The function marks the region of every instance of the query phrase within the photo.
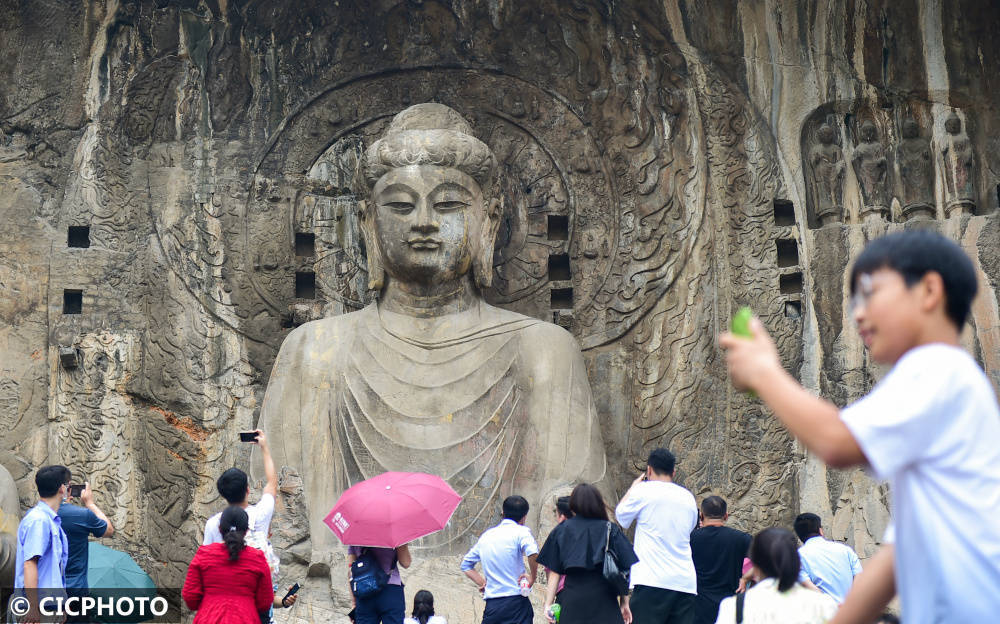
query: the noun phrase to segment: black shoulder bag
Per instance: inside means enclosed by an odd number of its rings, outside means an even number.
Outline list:
[[[603,576],[612,586],[618,595],[627,595],[629,591],[629,575],[630,571],[623,571],[620,566],[618,560],[610,546],[610,539],[612,528],[612,523],[608,522],[607,527],[606,542],[603,567]]]
[[[744,605],[746,593],[745,591],[736,595],[735,614],[736,620],[736,624],[742,624],[744,616]]]

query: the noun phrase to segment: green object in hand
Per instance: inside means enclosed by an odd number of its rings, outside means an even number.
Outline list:
[[[744,338],[752,338],[752,334],[750,328],[750,322],[753,316],[752,310],[746,306],[742,306],[733,317],[731,321],[731,332],[735,335]]]
[[[731,321],[731,333],[736,336],[743,338],[749,339],[753,337],[750,327],[750,322],[753,317],[753,311],[748,306],[743,306],[736,312]],[[746,394],[751,398],[757,398],[756,392],[750,391]]]
[[[561,605],[557,603],[551,605],[549,610],[551,614],[553,619],[557,624],[560,620],[561,610]]]

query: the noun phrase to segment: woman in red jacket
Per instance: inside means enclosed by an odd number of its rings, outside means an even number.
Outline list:
[[[266,612],[273,602],[274,598],[270,571],[263,553],[258,549],[246,546],[244,540],[248,527],[248,515],[240,506],[234,505],[224,511],[220,520],[220,529],[225,543],[216,543],[199,547],[189,567],[182,592],[183,598],[189,609],[198,611],[193,624],[261,624],[261,612]]]

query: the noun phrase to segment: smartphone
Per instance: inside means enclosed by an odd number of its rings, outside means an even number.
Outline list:
[[[282,603],[283,605],[285,600],[296,594],[300,587],[298,583],[295,583],[289,590],[286,594],[282,599]]]
[[[69,496],[77,498],[81,496],[83,491],[85,488],[85,484],[71,484],[69,487]]]
[[[258,432],[254,431],[247,432],[240,432],[239,434],[241,442],[255,442],[258,437]]]

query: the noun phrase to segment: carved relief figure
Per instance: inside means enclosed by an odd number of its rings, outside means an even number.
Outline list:
[[[12,587],[14,579],[16,556],[18,526],[20,518],[18,497],[15,482],[9,473],[4,467],[0,465],[0,587]]]
[[[861,192],[863,204],[860,215],[862,219],[869,215],[888,216],[889,210],[888,188],[886,183],[887,167],[885,149],[879,140],[877,128],[873,122],[865,120],[860,129],[861,143],[857,146],[852,162]]]
[[[835,141],[835,130],[830,124],[824,124],[818,129],[817,136],[819,143],[810,150],[809,156],[813,177],[812,183],[813,193],[816,203],[816,218],[820,225],[843,222],[844,218],[843,199],[843,185],[845,173],[845,164],[841,148]]]
[[[974,163],[974,155],[968,135],[963,131],[960,119],[953,111],[945,121],[946,138],[944,138],[942,152],[944,164],[945,196],[945,210],[948,217],[963,214],[973,214],[975,210]]]
[[[569,333],[554,325],[488,305],[481,294],[492,278],[492,257],[501,211],[493,192],[496,159],[457,112],[441,104],[418,104],[397,114],[383,136],[365,152],[361,170],[371,195],[359,204],[361,226],[366,245],[370,288],[378,293],[377,301],[359,311],[307,323],[287,336],[275,363],[262,408],[260,424],[273,441],[275,461],[301,475],[311,543],[310,566],[315,575],[340,545],[321,521],[341,492],[353,483],[388,470],[422,471],[443,475],[464,498],[447,529],[417,544],[438,554],[462,552],[490,522],[504,497],[517,491],[530,501],[533,525],[549,497],[577,481],[599,482],[605,473],[605,455],[581,350]]]
[[[934,171],[929,138],[921,137],[919,126],[913,118],[907,118],[902,124],[902,139],[896,149],[895,155],[900,177],[902,214],[904,220],[934,219]]]

